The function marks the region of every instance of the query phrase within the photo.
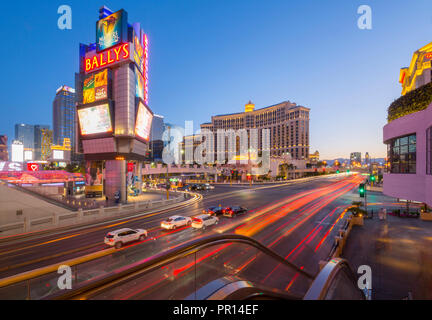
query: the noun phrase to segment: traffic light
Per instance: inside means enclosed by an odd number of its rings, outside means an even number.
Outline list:
[[[370,178],[373,183],[375,181],[375,177],[373,174]]]
[[[359,193],[360,197],[365,197],[365,184],[360,184],[359,187]]]
[[[338,170],[335,172],[338,174],[341,172]]]
[[[350,173],[350,169],[349,170],[348,168],[347,173]]]

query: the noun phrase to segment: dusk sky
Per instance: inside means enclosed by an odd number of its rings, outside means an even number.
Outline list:
[[[64,84],[74,87],[74,73],[78,71],[78,55],[79,43],[95,43],[95,24],[98,18],[98,10],[103,4],[115,11],[123,8],[129,13],[129,23],[140,22],[149,39],[149,104],[154,113],[165,116],[166,122],[184,126],[184,120],[193,120],[197,130],[201,123],[210,121],[212,115],[244,111],[244,104],[251,100],[260,108],[288,100],[310,108],[310,153],[319,150],[322,159],[347,158],[352,151],[367,152],[373,157],[384,157],[386,148],[382,141],[382,128],[386,121],[387,109],[391,102],[400,96],[399,69],[409,65],[413,52],[432,41],[432,0],[368,0],[364,1],[316,0],[293,1],[283,0],[211,0],[67,1],[9,1],[2,4],[3,14],[0,20],[2,75],[0,82],[3,112],[0,121],[0,134],[7,134],[10,141],[14,139],[14,123],[52,124],[52,103],[57,88]],[[360,30],[357,26],[357,9],[362,3],[372,7],[372,30]],[[57,9],[63,3],[72,7],[73,30],[59,30]]]

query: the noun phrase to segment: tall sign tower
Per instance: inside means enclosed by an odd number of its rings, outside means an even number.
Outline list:
[[[141,179],[142,164],[148,151],[151,126],[153,114],[148,105],[148,40],[139,23],[128,24],[128,14],[124,9],[114,12],[103,6],[99,12],[99,19],[96,23],[95,43],[87,45],[80,44],[80,70],[76,78],[78,140],[77,151],[83,152],[86,163],[86,184],[92,186],[98,183],[103,185],[104,193],[109,199],[113,199],[116,194],[121,193],[121,202],[126,202],[128,182],[126,168],[134,167],[134,175]],[[102,172],[103,178],[99,178]]]

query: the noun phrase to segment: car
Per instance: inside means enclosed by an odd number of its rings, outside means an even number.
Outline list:
[[[215,225],[213,224],[218,224],[219,220],[220,219],[215,216],[214,216],[207,214],[202,214],[192,219],[192,224],[191,226],[196,229],[204,229],[208,226]]]
[[[227,217],[232,217],[239,214],[244,214],[248,212],[248,210],[247,209],[240,206],[231,206],[223,209],[223,215]]]
[[[183,185],[185,186],[178,187],[177,190],[182,191],[189,191],[190,187],[189,185]]]
[[[203,213],[211,215],[219,215],[223,214],[223,208],[220,206],[211,206],[213,207],[209,207],[207,210],[203,210]]]
[[[148,235],[147,231],[143,229],[137,229],[124,228],[109,232],[105,237],[104,241],[106,245],[113,246],[116,248],[121,248],[124,244],[135,241],[139,240],[140,241],[144,240]]]
[[[208,184],[203,184],[202,186],[203,190],[210,190],[214,189],[214,186],[211,185],[207,183]]]
[[[172,216],[165,220],[161,222],[161,226],[162,228],[167,230],[171,230],[175,229],[179,227],[187,226],[192,224],[192,220],[190,217],[186,217],[175,215],[176,216]]]

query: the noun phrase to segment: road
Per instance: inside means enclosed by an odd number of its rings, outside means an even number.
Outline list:
[[[255,238],[309,273],[314,274],[318,272],[318,262],[327,257],[345,213],[345,209],[353,200],[358,199],[356,186],[363,180],[361,176],[341,176],[335,177],[324,177],[311,181],[277,185],[253,186],[216,186],[215,190],[204,192],[204,198],[202,202],[178,210],[164,210],[150,217],[141,217],[82,229],[46,235],[42,237],[0,245],[0,278],[24,272],[86,254],[107,249],[103,242],[103,238],[108,231],[124,227],[137,228],[146,228],[149,232],[149,238],[141,243],[134,243],[111,255],[110,260],[113,266],[142,259],[195,238],[223,232],[247,235]],[[263,257],[251,255],[248,248],[233,249],[236,245],[218,250],[199,261],[203,266],[210,258],[223,266],[217,266],[216,270],[224,270],[221,274],[213,271],[214,267],[208,268],[213,278],[227,273],[226,270],[232,270],[231,274],[241,275],[242,273],[261,278],[270,286],[276,283],[282,283],[280,279],[289,275],[289,282],[284,284],[283,290],[292,284],[293,275],[274,263],[267,263]],[[167,232],[160,229],[160,221],[174,214],[193,216],[199,214],[203,209],[213,205],[226,205],[235,204],[247,207],[251,211],[246,215],[233,218],[221,218],[219,224],[204,231],[196,231],[189,227]],[[172,292],[167,296],[166,290],[156,290],[160,296],[155,295],[149,296],[159,285],[172,286],[167,281],[165,272],[157,285],[151,285],[153,289],[142,290],[131,295],[130,289],[127,297],[118,296],[113,292],[115,298],[177,298],[176,293]],[[173,271],[176,279],[187,280],[191,264],[187,263],[185,268],[181,266]],[[207,272],[203,272],[204,279],[209,279]],[[175,281],[176,285],[181,287],[181,281]],[[182,299],[187,290],[182,290],[182,295]],[[157,279],[150,279],[150,285]],[[141,289],[148,285],[140,285]]]

